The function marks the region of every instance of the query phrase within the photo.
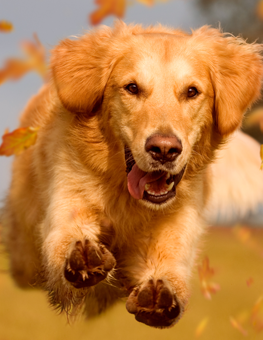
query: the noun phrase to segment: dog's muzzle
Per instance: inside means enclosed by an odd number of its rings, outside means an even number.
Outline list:
[[[178,174],[173,175],[168,172],[164,171],[160,171],[146,172],[142,171],[137,165],[133,157],[130,149],[126,146],[125,151],[126,169],[128,181],[128,188],[129,192],[133,198],[138,199],[142,199],[146,201],[150,202],[154,204],[161,204],[166,202],[176,196],[176,187],[182,179],[185,170],[185,166]]]

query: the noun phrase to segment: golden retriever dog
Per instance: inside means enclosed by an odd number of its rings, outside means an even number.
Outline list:
[[[53,49],[51,59],[51,79],[29,103],[21,117],[21,126],[40,126],[37,143],[15,158],[12,181],[2,216],[5,243],[10,255],[12,275],[20,287],[40,286],[48,291],[52,305],[72,315],[83,309],[90,316],[100,313],[121,297],[127,297],[126,308],[138,321],[157,328],[171,327],[180,319],[186,307],[189,296],[189,281],[195,260],[200,238],[205,229],[204,219],[213,185],[211,165],[218,150],[226,143],[230,135],[240,127],[245,110],[259,97],[263,72],[261,52],[262,45],[248,44],[243,40],[205,26],[189,34],[160,26],[144,28],[119,22],[113,28],[101,27],[75,40],[66,39]],[[242,162],[247,162],[244,153]]]

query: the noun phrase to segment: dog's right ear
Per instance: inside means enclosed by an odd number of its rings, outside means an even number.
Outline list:
[[[112,55],[110,45],[112,34],[112,30],[106,26],[101,29],[85,35],[77,40],[72,40],[68,39],[64,40],[52,51],[51,64],[51,68],[55,85],[60,99],[65,108],[73,112],[85,112],[90,113],[102,97],[103,93],[105,87],[112,68],[114,64],[114,59]]]

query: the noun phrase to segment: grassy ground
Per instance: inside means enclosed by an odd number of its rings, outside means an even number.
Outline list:
[[[263,230],[250,230],[240,227],[235,229],[217,228],[210,229],[206,239],[200,261],[207,255],[211,266],[216,270],[212,280],[221,286],[220,291],[213,295],[211,300],[205,299],[201,292],[197,269],[192,279],[192,295],[188,309],[183,318],[175,327],[167,330],[157,330],[136,322],[133,316],[127,313],[123,301],[109,311],[95,319],[87,321],[81,318],[73,325],[68,325],[65,316],[58,316],[49,307],[44,293],[40,291],[24,291],[17,288],[7,273],[3,272],[7,267],[6,259],[3,254],[0,259],[0,340],[65,340],[86,339],[93,340],[112,339],[116,340],[123,339],[127,340],[131,339],[142,340],[148,339],[155,340],[159,339],[168,340],[172,339],[189,340],[198,338],[206,340],[234,340],[242,339],[244,335],[230,323],[230,316],[235,320],[231,323],[240,322],[244,330],[248,332],[246,339],[263,339],[263,331],[257,332],[251,321],[251,309],[259,297],[263,295]],[[196,335],[197,327],[200,326],[200,336]],[[263,315],[259,315],[263,321]]]

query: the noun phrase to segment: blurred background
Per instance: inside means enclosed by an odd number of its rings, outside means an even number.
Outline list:
[[[2,253],[0,261],[0,340],[41,339],[142,339],[146,337],[168,339],[178,338],[190,340],[196,338],[209,339],[263,339],[263,234],[262,229],[263,221],[262,206],[255,214],[251,214],[241,221],[231,221],[232,228],[223,227],[211,228],[208,232],[192,282],[193,292],[188,311],[178,325],[169,330],[161,331],[152,329],[135,321],[126,311],[124,303],[120,303],[110,311],[96,319],[88,322],[79,319],[73,326],[67,325],[66,317],[58,317],[48,306],[44,292],[24,291],[17,289],[7,273],[8,263],[6,255]],[[23,109],[31,96],[36,93],[43,83],[50,50],[63,38],[82,34],[97,24],[112,25],[117,16],[127,23],[140,23],[146,26],[159,23],[188,31],[204,25],[221,26],[223,31],[242,36],[249,42],[263,42],[263,0],[257,0],[133,0],[52,0],[1,0],[0,5],[0,136],[9,128],[11,132],[17,127],[19,114]],[[251,118],[244,127],[245,131],[263,143],[263,135],[261,131],[263,124],[262,101],[252,108]],[[0,157],[0,200],[4,199],[11,178],[10,173],[12,157]],[[227,221],[217,221],[221,224]]]

